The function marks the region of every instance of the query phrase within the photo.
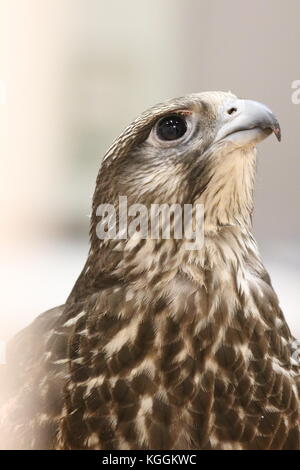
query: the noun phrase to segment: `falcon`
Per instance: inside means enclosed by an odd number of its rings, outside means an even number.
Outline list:
[[[134,121],[111,146],[102,162],[93,199],[90,233],[90,249],[86,263],[65,304],[46,312],[13,338],[8,346],[7,361],[3,375],[6,386],[2,393],[1,420],[1,446],[5,449],[91,449],[108,450],[147,449],[155,450],[195,449],[300,449],[299,428],[299,363],[293,352],[293,339],[252,235],[251,221],[256,164],[256,145],[273,133],[280,141],[280,127],[274,115],[265,105],[223,92],[203,92],[171,100],[151,108]],[[203,205],[204,211],[204,242],[198,249],[188,250],[186,237],[108,237],[98,238],[99,206],[117,207],[120,195],[127,198],[128,207],[138,204],[149,209],[155,204]],[[118,224],[118,216],[111,224]]]

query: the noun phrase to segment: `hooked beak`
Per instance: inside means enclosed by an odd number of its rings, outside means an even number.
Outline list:
[[[250,100],[240,100],[236,99],[226,103],[226,106],[222,109],[221,126],[216,137],[215,142],[230,142],[238,146],[255,145],[266,138],[273,132],[278,140],[279,142],[281,139],[281,130],[277,119],[270,109],[258,102]]]

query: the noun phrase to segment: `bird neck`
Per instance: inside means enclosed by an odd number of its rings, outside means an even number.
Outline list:
[[[214,156],[214,160],[211,169],[209,177],[209,182],[199,198],[198,202],[204,204],[205,224],[205,228],[208,230],[215,227],[226,225],[234,225],[238,224],[249,228],[251,225],[251,216],[253,209],[253,193],[256,165],[256,150],[253,146],[245,149],[239,149],[227,154],[221,152]]]

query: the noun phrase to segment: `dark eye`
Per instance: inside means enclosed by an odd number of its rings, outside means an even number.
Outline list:
[[[158,137],[162,140],[168,141],[177,140],[185,134],[187,130],[187,126],[185,118],[179,115],[171,115],[163,118],[158,122],[157,129],[157,133]]]

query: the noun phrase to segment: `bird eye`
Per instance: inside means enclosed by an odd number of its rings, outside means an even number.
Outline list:
[[[171,141],[176,140],[182,137],[186,133],[187,129],[187,124],[185,118],[182,116],[174,114],[169,116],[164,117],[158,122],[157,127],[157,136],[162,140],[167,141]]]

